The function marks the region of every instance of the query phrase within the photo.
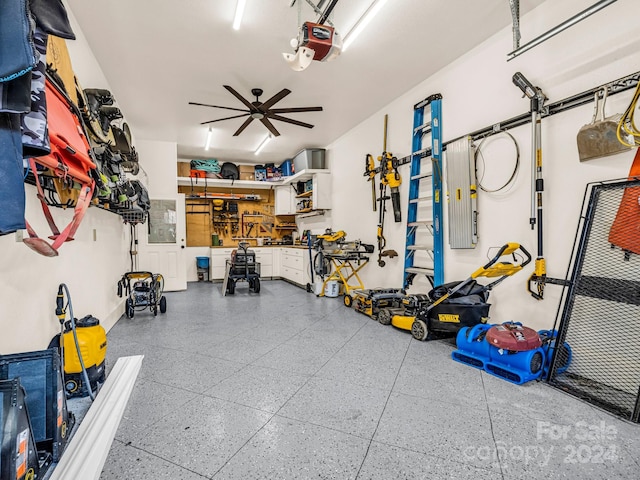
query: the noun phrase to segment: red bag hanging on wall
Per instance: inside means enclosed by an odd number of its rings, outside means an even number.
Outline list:
[[[45,86],[46,92],[47,114],[51,154],[30,159],[31,169],[36,179],[36,185],[38,189],[38,196],[41,202],[44,214],[53,234],[50,238],[54,241],[52,245],[40,238],[27,222],[27,230],[30,236],[23,241],[31,248],[44,256],[57,256],[59,247],[66,241],[73,240],[73,236],[79,225],[90,203],[96,183],[89,172],[97,167],[89,155],[90,148],[79,116],[70,100],[48,77]],[[38,173],[36,163],[51,170],[58,180],[67,185],[80,184],[80,192],[75,207],[73,219],[62,232],[57,228],[48,206],[44,200],[44,194],[38,178]]]
[[[637,254],[640,254],[640,187],[637,186],[625,188],[619,208],[614,221],[610,230],[608,240],[611,244],[621,248],[625,251]],[[640,180],[640,147],[636,153],[629,175],[629,180]]]

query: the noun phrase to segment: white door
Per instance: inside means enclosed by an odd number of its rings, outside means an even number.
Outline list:
[[[186,290],[187,286],[186,277],[185,241],[186,237],[185,214],[185,194],[177,194],[174,198],[151,199],[151,209],[145,231],[139,234],[139,258],[138,266],[139,270],[162,274],[165,281],[164,291],[173,291]]]

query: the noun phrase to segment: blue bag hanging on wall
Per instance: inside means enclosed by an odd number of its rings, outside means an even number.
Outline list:
[[[29,11],[27,0],[0,1],[0,81],[5,82],[21,76],[29,72],[37,64],[31,38],[33,26]]]
[[[5,113],[0,113],[0,235],[11,233],[17,230],[26,228],[25,219],[25,195],[23,177],[22,143],[19,114]]]

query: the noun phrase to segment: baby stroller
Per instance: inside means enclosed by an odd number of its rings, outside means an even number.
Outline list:
[[[139,271],[125,273],[118,284],[118,294],[121,298],[123,294],[127,295],[125,314],[128,318],[133,318],[136,310],[140,311],[149,308],[155,317],[159,310],[161,314],[166,312],[166,297],[163,296],[164,284],[164,280],[162,274],[154,274],[150,272]]]

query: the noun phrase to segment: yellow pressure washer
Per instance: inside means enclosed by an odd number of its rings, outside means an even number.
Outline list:
[[[52,340],[50,347],[59,346],[63,365],[64,380],[67,397],[81,397],[89,395],[93,401],[100,385],[104,382],[106,377],[105,364],[107,345],[106,333],[96,317],[88,315],[79,320],[75,319],[73,315],[73,307],[68,289],[65,284],[60,284],[56,301],[56,313],[61,325],[61,333]],[[65,321],[67,310],[69,310],[70,320]],[[64,304],[65,292],[67,297],[67,305]]]

